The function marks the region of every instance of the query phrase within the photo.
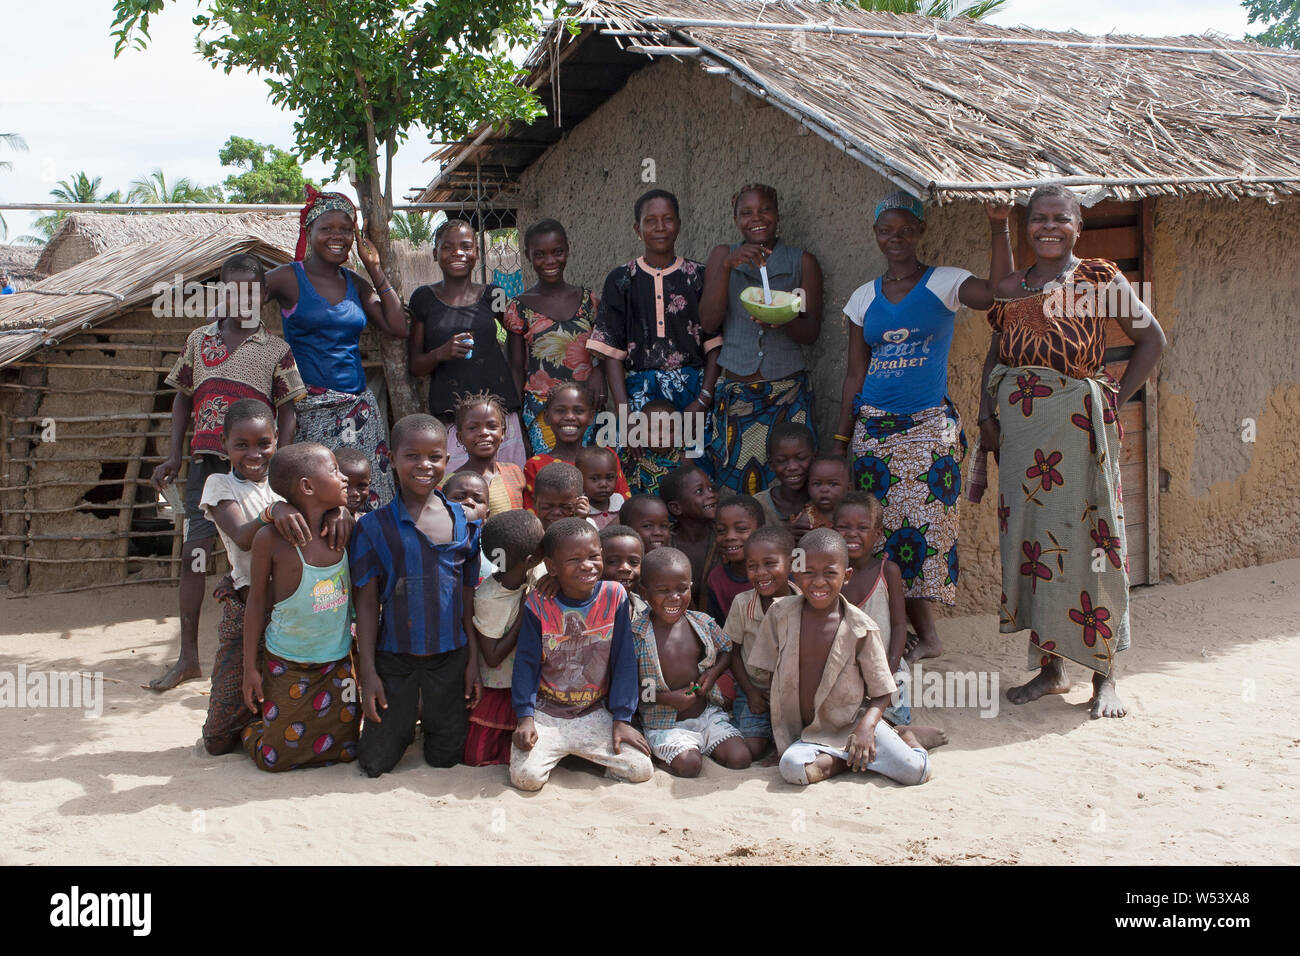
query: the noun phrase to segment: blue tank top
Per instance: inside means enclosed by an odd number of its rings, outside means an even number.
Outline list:
[[[291,348],[304,384],[355,394],[365,391],[366,385],[359,344],[367,320],[349,270],[343,270],[346,283],[346,295],[337,305],[331,305],[313,288],[301,262],[294,261],[293,265],[298,284],[299,296],[295,310],[283,315],[283,335]]]
[[[327,567],[312,566],[303,559],[301,550],[295,547],[303,566],[300,583],[292,595],[273,606],[270,620],[265,631],[265,640],[268,653],[302,664],[326,664],[339,660],[346,656],[351,645],[351,612],[349,567],[346,551],[339,562]]]

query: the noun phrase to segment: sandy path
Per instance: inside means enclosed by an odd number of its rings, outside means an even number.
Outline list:
[[[344,766],[274,776],[257,772],[242,754],[210,759],[196,745],[206,708],[205,681],[159,697],[138,687],[169,661],[176,625],[174,592],[148,586],[0,603],[0,671],[98,669],[107,677],[103,717],[70,710],[0,709],[0,863],[409,863],[655,862],[1300,863],[1296,805],[1300,766],[1300,559],[1225,574],[1193,584],[1142,589],[1133,596],[1133,641],[1120,686],[1133,712],[1123,721],[1089,721],[1083,669],[1071,694],[1020,709],[1001,701],[999,716],[984,720],[975,707],[920,710],[918,719],[944,727],[954,742],[936,753],[934,781],[910,791],[874,778],[847,777],[803,790],[782,783],[773,768],[731,772],[711,765],[700,779],[681,782],[660,771],[644,785],[617,784],[583,771],[559,770],[541,794],[524,795],[509,788],[504,768],[432,770],[412,750],[395,773],[373,781]],[[1024,640],[999,637],[993,615],[940,621],[947,654],[936,670],[999,670],[1002,690],[1023,678]],[[208,602],[200,648],[206,669],[214,653],[218,609]]]

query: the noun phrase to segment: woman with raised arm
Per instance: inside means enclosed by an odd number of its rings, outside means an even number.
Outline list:
[[[940,655],[942,649],[929,603],[935,601],[954,606],[959,569],[957,549],[960,465],[967,449],[960,417],[948,394],[948,362],[957,308],[987,309],[993,304],[995,283],[1013,268],[1006,207],[987,207],[991,249],[990,280],[981,279],[961,268],[927,265],[919,260],[917,247],[925,233],[924,207],[920,200],[901,190],[887,196],[875,206],[874,238],[887,263],[884,274],[854,291],[844,311],[850,321],[849,356],[834,447],[842,455],[851,448],[854,486],[874,494],[883,505],[884,553],[899,566],[904,581],[907,616],[919,639],[906,650],[907,663]]]
[[[359,448],[372,463],[369,497],[374,508],[390,501],[394,488],[387,443],[387,424],[375,396],[366,383],[359,342],[368,321],[383,333],[403,340],[409,335],[403,303],[384,273],[376,247],[361,234],[355,207],[349,198],[337,192],[321,193],[307,186],[308,201],[300,213],[300,232],[293,263],[278,267],[267,274],[267,296],[281,306],[283,332],[309,393],[297,403],[297,440],[321,443],[332,450],[343,446]],[[354,240],[370,281],[346,267]]]
[[[997,455],[999,479],[998,513],[1003,585],[1000,606],[1000,632],[1030,631],[1028,668],[1040,670],[1033,679],[1006,692],[1015,705],[1070,690],[1064,661],[1073,660],[1092,671],[1091,717],[1123,717],[1126,712],[1115,686],[1115,655],[1130,646],[1127,554],[1120,477],[1119,407],[1147,382],[1163,350],[1166,336],[1113,261],[1075,258],[1073,249],[1082,227],[1081,203],[1067,188],[1050,184],[1032,192],[1026,209],[1027,232],[1036,261],[1002,280],[988,318],[994,332],[984,367],[985,390],[980,409],[981,443]],[[1113,319],[1136,345],[1119,383],[1104,368],[1106,319]]]

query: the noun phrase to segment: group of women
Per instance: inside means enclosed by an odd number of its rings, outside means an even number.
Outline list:
[[[921,261],[919,247],[926,229],[924,205],[906,192],[890,194],[876,205],[872,229],[886,270],[854,291],[844,310],[850,324],[848,363],[833,451],[850,459],[855,486],[875,493],[884,507],[885,549],[903,572],[909,617],[918,638],[909,659],[932,657],[941,651],[929,603],[955,604],[959,499],[968,444],[946,382],[955,315],[960,306],[986,311],[993,333],[983,371],[978,448],[999,460],[998,516],[1002,559],[1001,631],[1030,631],[1030,667],[1040,673],[1007,695],[1016,704],[1068,690],[1065,659],[1093,670],[1092,716],[1124,716],[1114,683],[1114,655],[1129,643],[1127,567],[1119,468],[1118,407],[1146,382],[1165,344],[1161,328],[1113,263],[1074,257],[1083,214],[1074,194],[1052,185],[1032,193],[1025,212],[1033,263],[1013,269],[1007,207],[989,207],[990,277]],[[358,337],[368,321],[385,334],[408,339],[410,372],[429,379],[429,412],[449,424],[450,471],[466,455],[454,432],[455,395],[486,390],[500,397],[510,419],[497,460],[522,465],[530,454],[549,452],[553,438],[540,411],[554,386],[575,380],[589,387],[599,409],[611,400],[634,411],[655,400],[709,416],[711,464],[717,486],[752,495],[775,481],[767,456],[767,434],[782,421],[814,426],[813,391],[803,347],[817,342],[822,328],[823,276],[816,256],[782,241],[776,190],[749,183],[732,198],[737,241],[716,246],[703,264],[676,253],[682,215],[673,194],[653,189],[636,202],[633,225],[644,254],[610,272],[601,293],[565,281],[569,244],[562,224],[543,219],[525,230],[522,249],[538,281],[518,297],[473,280],[478,240],[470,223],[449,219],[436,234],[435,251],[443,279],[415,290],[405,308],[386,277],[374,247],[361,236],[352,204],[340,194],[313,194],[303,212],[298,261],[271,272],[267,284],[285,313],[285,331],[310,394],[299,406],[299,436],[329,445],[358,445],[372,457],[372,491],[382,503],[392,495],[385,425],[364,379]],[[741,292],[764,281],[771,289],[798,293],[803,309],[788,325],[769,325],[752,318],[740,303]],[[1136,344],[1121,382],[1104,369],[1105,320],[1115,319]],[[355,238],[369,281],[345,267]]]

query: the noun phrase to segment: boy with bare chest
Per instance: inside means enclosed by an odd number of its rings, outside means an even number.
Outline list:
[[[674,548],[661,548],[646,554],[641,567],[641,583],[650,611],[633,622],[632,631],[642,689],[641,717],[647,740],[655,756],[676,776],[695,777],[700,773],[706,755],[730,769],[746,769],[752,760],[748,747],[723,708],[723,700],[715,684],[731,663],[731,643],[708,615],[688,609],[693,579],[688,556]]]
[[[912,786],[930,779],[930,760],[924,748],[907,744],[881,717],[896,688],[876,623],[862,611],[848,602],[840,592],[852,574],[844,538],[831,529],[815,529],[802,538],[794,577],[801,594],[774,601],[761,626],[748,663],[773,672],[770,697],[772,728],[781,757],[780,772],[788,782],[803,785],[820,781],[849,769],[858,772],[870,770]]]

